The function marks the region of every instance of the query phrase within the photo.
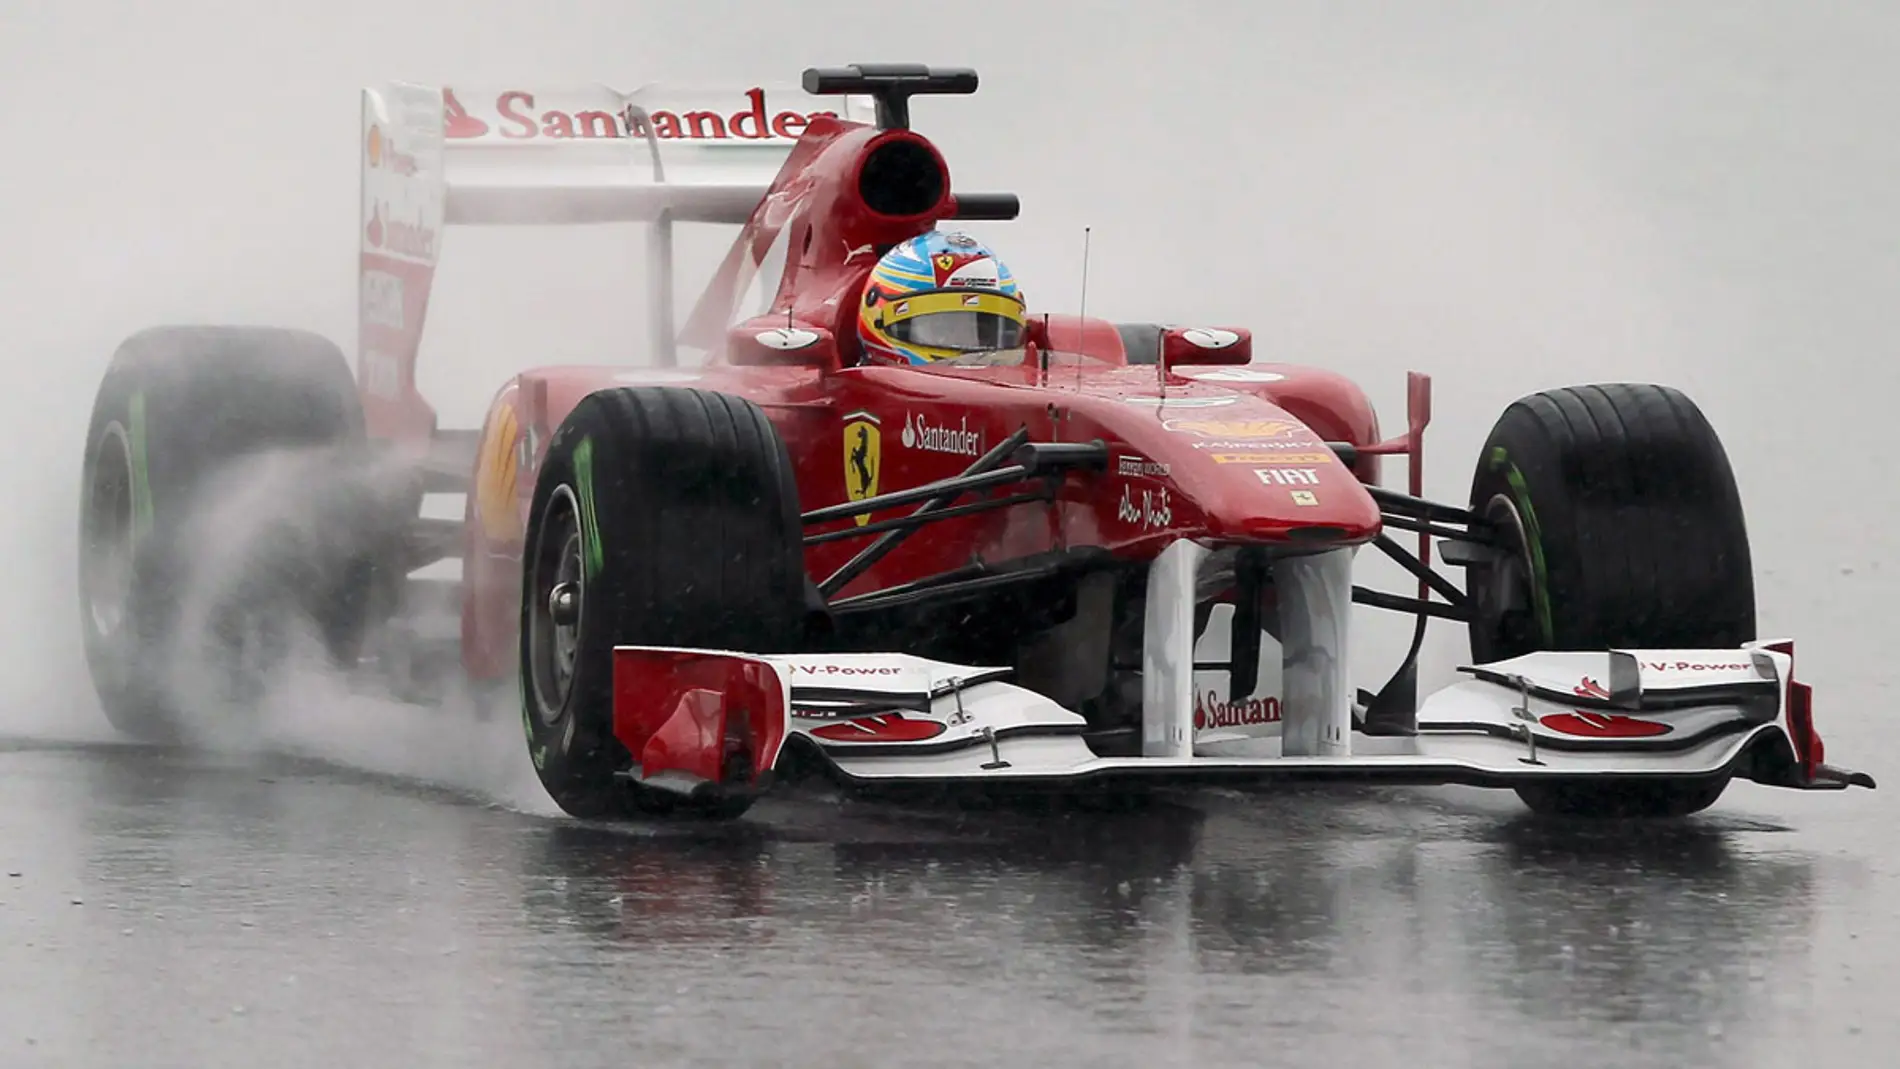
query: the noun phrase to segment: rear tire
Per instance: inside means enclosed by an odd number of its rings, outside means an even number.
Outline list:
[[[181,653],[207,653],[231,675],[224,690],[238,694],[254,666],[244,660],[251,639],[274,645],[270,629],[258,626],[291,605],[308,610],[327,638],[344,639],[350,585],[342,569],[300,557],[301,569],[262,569],[262,580],[231,560],[214,559],[231,548],[205,544],[205,510],[215,504],[221,480],[244,462],[276,450],[305,450],[321,471],[299,472],[302,501],[316,501],[326,491],[320,477],[331,470],[325,456],[354,448],[363,438],[363,419],[348,364],[333,343],[307,332],[261,328],[159,327],[135,334],[116,350],[97,392],[89,426],[81,487],[79,577],[84,648],[105,717],[121,732],[145,741],[177,741],[185,736],[184,703],[167,683]],[[202,569],[210,563],[236,578],[223,602],[206,609],[203,632],[181,635],[181,611],[194,593],[203,594]],[[180,639],[204,642],[193,650]]]
[[[1473,661],[1484,664],[1539,650],[1591,650],[1611,648],[1734,648],[1756,636],[1752,562],[1741,501],[1730,464],[1716,433],[1696,405],[1677,389],[1654,385],[1613,383],[1548,390],[1519,399],[1501,414],[1481,452],[1472,483],[1470,508],[1505,532],[1508,552],[1492,563],[1471,566],[1467,580],[1477,612],[1469,630]],[[1602,816],[1680,816],[1714,804],[1727,780],[1643,785],[1581,784],[1519,789],[1518,795],[1536,812]]]
[[[749,795],[716,791],[691,801],[621,779],[634,760],[612,732],[612,648],[617,645],[663,645],[772,653],[797,651],[805,639],[807,586],[796,483],[787,449],[763,410],[745,399],[693,389],[638,387],[599,391],[583,398],[553,436],[536,483],[525,542],[520,650],[524,728],[531,757],[545,790],[566,813],[594,818],[686,811],[718,818],[736,818],[751,804]]]

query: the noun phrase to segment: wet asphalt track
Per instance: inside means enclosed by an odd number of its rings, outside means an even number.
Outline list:
[[[772,802],[725,829],[595,828],[325,763],[15,740],[0,748],[0,1066],[1026,1066],[1795,1066],[1846,1056],[1881,1065],[1899,1037],[1890,991],[1900,899],[1885,844],[1891,791],[1810,797],[1740,785],[1703,817],[1643,834],[1533,823],[1509,796],[1460,789],[1207,794],[1136,816],[906,814],[806,797]]]

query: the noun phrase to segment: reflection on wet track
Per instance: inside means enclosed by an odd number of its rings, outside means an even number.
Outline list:
[[[313,763],[120,748],[0,743],[0,1065],[528,1065],[1254,1065],[1352,1058],[1355,1065],[1785,1065],[1812,1041],[1855,1043],[1862,1022],[1815,996],[1817,884],[1828,867],[1781,823],[1748,815],[1754,795],[1698,819],[1642,833],[1532,821],[1506,796],[1459,791],[1200,793],[1130,813],[897,811],[810,797],[762,803],[744,823],[716,826],[585,826]]]

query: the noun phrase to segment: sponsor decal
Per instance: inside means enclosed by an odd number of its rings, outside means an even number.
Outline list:
[[[1211,455],[1209,459],[1216,464],[1292,465],[1328,465],[1337,459],[1331,451],[1275,453],[1259,452],[1237,453],[1220,453]]]
[[[400,276],[382,270],[365,270],[360,276],[360,314],[364,323],[399,330],[404,329],[406,323],[405,304],[405,282]]]
[[[807,112],[768,107],[763,87],[752,87],[727,106],[681,111],[658,109],[647,112],[645,120],[631,104],[616,111],[594,108],[569,109],[551,106],[551,100],[540,100],[533,91],[511,89],[496,94],[492,100],[478,100],[472,112],[452,89],[444,89],[445,136],[454,140],[494,138],[509,140],[645,138],[649,132],[658,140],[718,144],[796,141],[810,122],[820,116],[839,117],[832,109]]]
[[[971,288],[994,289],[999,286],[999,272],[994,258],[982,257],[957,265],[953,256],[941,256],[936,266],[945,276],[940,285],[947,288]]]
[[[1316,494],[1310,491],[1300,490],[1290,491],[1290,497],[1295,505],[1305,507],[1314,507],[1319,505],[1319,500]]]
[[[1659,736],[1672,731],[1671,725],[1622,714],[1596,711],[1575,710],[1565,713],[1545,715],[1538,722],[1551,731],[1572,736],[1592,738],[1638,738]],[[1609,692],[1592,678],[1584,677],[1574,689],[1577,695],[1606,699],[1610,697]]]
[[[810,735],[832,742],[851,743],[895,743],[924,741],[942,734],[948,729],[942,721],[909,717],[896,712],[832,723],[811,729]]]
[[[1173,522],[1169,492],[1165,487],[1158,490],[1141,490],[1138,501],[1130,484],[1124,484],[1122,497],[1118,507],[1118,518],[1124,522],[1138,525],[1145,530],[1166,528]]]
[[[364,350],[362,358],[362,377],[365,391],[371,396],[385,400],[395,400],[401,396],[401,385],[400,364],[397,357],[372,345]]]
[[[1572,736],[1594,738],[1636,738],[1660,736],[1672,730],[1669,725],[1620,714],[1577,710],[1572,712],[1547,715],[1540,718],[1540,725],[1554,732]]]
[[[1280,698],[1272,696],[1250,698],[1232,702],[1221,699],[1217,691],[1209,690],[1195,695],[1194,724],[1195,730],[1238,727],[1281,722],[1282,718],[1282,704]]]
[[[400,151],[391,137],[376,124],[372,124],[366,136],[365,152],[367,165],[372,169],[384,170],[402,177],[416,176],[420,169],[417,159],[412,155]]]
[[[1163,426],[1167,431],[1189,434],[1217,445],[1237,442],[1250,443],[1260,440],[1289,438],[1306,430],[1300,423],[1283,420],[1229,420],[1176,418],[1164,421]]]
[[[1163,408],[1201,408],[1222,406],[1235,403],[1237,396],[1231,394],[1214,396],[1140,396],[1123,398],[1125,403]]]
[[[1169,368],[1174,373],[1190,379],[1205,381],[1261,383],[1284,381],[1287,376],[1278,373],[1253,369],[1246,367],[1191,367]]]
[[[907,674],[905,667],[890,665],[855,665],[825,664],[821,665],[793,664],[788,667],[793,676],[836,678],[868,677],[873,678],[893,678]]]
[[[845,417],[843,447],[845,471],[845,486],[849,500],[855,502],[876,496],[881,466],[881,431],[878,418],[869,412],[859,411]],[[854,520],[861,527],[869,522],[869,514],[859,514]]]
[[[818,341],[819,335],[812,331],[794,327],[784,327],[761,331],[756,336],[756,340],[763,346],[774,349],[787,351],[801,349],[810,346]]]
[[[1200,348],[1213,350],[1230,347],[1238,342],[1239,336],[1236,332],[1218,328],[1191,328],[1182,332],[1183,339]]]
[[[365,230],[365,238],[372,249],[397,257],[433,262],[436,255],[437,231],[423,223],[419,217],[413,222],[397,219],[386,203],[378,201],[373,208],[372,217]]]
[[[907,413],[900,440],[904,448],[922,451],[975,457],[981,455],[983,438],[981,431],[970,431],[967,426],[968,416],[960,417],[958,426],[932,424],[924,414]]]
[[[1254,473],[1263,484],[1274,486],[1318,486],[1321,481],[1315,468],[1290,468],[1279,468],[1256,469]]]
[[[1748,663],[1723,663],[1676,661],[1674,662],[1643,662],[1643,668],[1653,671],[1686,672],[1727,672],[1734,671],[1755,672],[1755,665]]]
[[[1281,440],[1224,440],[1220,439],[1198,440],[1189,443],[1190,447],[1198,451],[1217,450],[1246,450],[1251,451],[1274,450],[1315,450],[1324,448],[1324,444],[1308,434]]]
[[[1151,477],[1164,478],[1170,475],[1171,470],[1168,464],[1156,462],[1140,455],[1120,455],[1117,459],[1117,471],[1119,475],[1130,477]]]
[[[518,417],[513,405],[504,401],[498,406],[490,423],[479,457],[475,493],[475,511],[484,530],[491,539],[504,540],[513,537],[516,520],[520,433]]]
[[[824,721],[839,723],[850,721],[862,720],[874,715],[885,715],[868,713],[860,705],[838,705],[834,706],[801,704],[795,703],[791,708],[791,716],[798,719]]]

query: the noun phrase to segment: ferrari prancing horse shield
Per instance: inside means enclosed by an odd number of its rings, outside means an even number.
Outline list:
[[[859,411],[848,415],[845,421],[843,442],[844,447],[845,485],[849,500],[856,502],[875,496],[877,492],[881,462],[881,444],[879,420],[868,412]],[[859,514],[854,521],[861,526],[869,522],[869,514]]]

